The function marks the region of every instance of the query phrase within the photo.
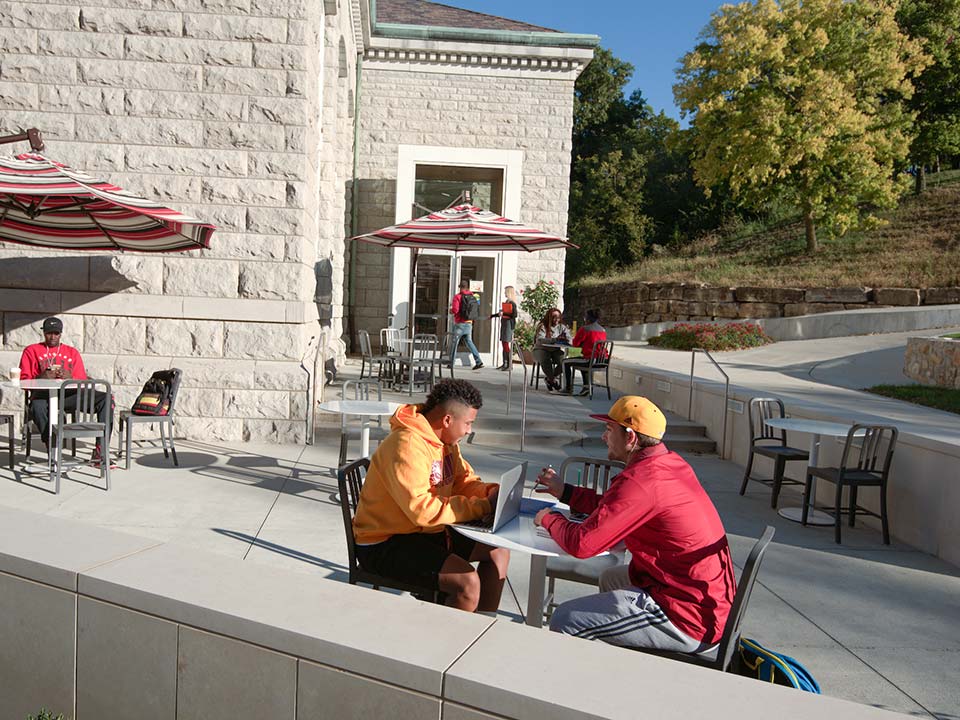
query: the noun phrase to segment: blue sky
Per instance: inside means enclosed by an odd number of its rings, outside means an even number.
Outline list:
[[[445,4],[522,21],[562,31],[600,35],[600,44],[608,48],[618,57],[631,63],[635,69],[633,79],[627,90],[627,94],[638,88],[656,111],[663,110],[670,116],[679,119],[679,111],[673,103],[672,87],[679,58],[693,47],[700,32],[709,21],[711,14],[721,6],[723,0],[670,0],[655,2],[648,0],[480,0],[436,0]]]

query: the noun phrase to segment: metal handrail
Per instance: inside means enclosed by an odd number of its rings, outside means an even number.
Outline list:
[[[692,421],[692,403],[694,384],[694,375],[695,361],[697,353],[703,353],[712,363],[723,376],[725,380],[723,421],[722,438],[720,452],[720,458],[725,460],[725,445],[727,430],[727,420],[729,412],[728,404],[730,379],[727,374],[707,350],[702,348],[693,348],[691,351],[691,364],[687,419]]]
[[[524,451],[525,447],[525,432],[528,382],[528,372],[527,365],[523,356],[523,348],[517,343],[513,343],[512,352],[519,358],[523,371],[523,379],[521,399],[521,420],[520,443],[520,452]],[[507,400],[506,407],[506,415],[509,416],[511,408],[511,401],[513,382],[513,373],[511,368],[508,372]]]

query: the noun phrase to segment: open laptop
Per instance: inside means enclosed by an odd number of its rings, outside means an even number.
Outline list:
[[[494,513],[492,523],[486,524],[480,519],[466,523],[457,523],[452,526],[483,532],[495,532],[519,515],[528,463],[526,461],[519,465],[514,467],[501,475],[496,507]]]

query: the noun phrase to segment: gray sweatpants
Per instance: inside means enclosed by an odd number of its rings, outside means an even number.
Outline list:
[[[618,646],[630,648],[651,648],[709,656],[716,653],[716,645],[708,646],[690,637],[677,628],[650,595],[630,583],[626,564],[603,571],[600,577],[600,593],[575,599],[562,604],[557,608],[550,620],[550,630],[590,640],[600,640]]]

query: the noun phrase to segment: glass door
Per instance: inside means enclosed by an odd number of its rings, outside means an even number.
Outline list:
[[[414,333],[434,333],[441,339],[447,331],[449,306],[452,295],[450,293],[451,277],[451,256],[420,253],[417,261],[414,318]]]

